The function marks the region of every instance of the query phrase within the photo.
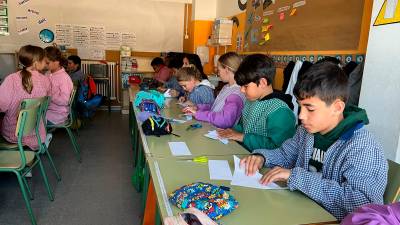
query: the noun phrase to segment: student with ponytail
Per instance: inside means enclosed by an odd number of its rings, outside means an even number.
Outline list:
[[[70,77],[67,73],[64,68],[67,64],[67,60],[62,56],[61,52],[58,48],[53,46],[45,47],[45,55],[48,62],[48,67],[49,71],[48,75],[51,85],[51,94],[50,92],[51,99],[46,116],[48,121],[53,124],[59,124],[64,122],[68,117],[69,111],[69,107],[68,103],[73,89],[73,83]]]
[[[228,52],[220,57],[218,61],[218,74],[221,79],[226,85],[222,89],[213,104],[204,104],[195,106],[185,107],[183,112],[193,114],[196,119],[200,121],[205,121],[210,123],[219,128],[223,128],[224,129],[233,127],[237,123],[240,118],[246,97],[240,90],[240,86],[235,83],[234,74],[238,68],[241,62],[241,58],[234,52]]]
[[[28,45],[23,47],[19,50],[18,57],[21,70],[15,73],[8,75],[0,87],[0,111],[5,113],[1,129],[1,133],[5,140],[12,143],[17,143],[17,137],[15,136],[15,132],[20,105],[21,100],[31,98],[36,98],[46,96],[50,93],[50,83],[47,77],[43,76],[39,71],[42,71],[46,66],[43,49],[36,46]],[[34,150],[38,150],[38,143],[35,134],[33,134],[23,138],[23,144],[28,146]],[[43,123],[39,129],[40,136],[42,140],[45,140],[45,129]]]

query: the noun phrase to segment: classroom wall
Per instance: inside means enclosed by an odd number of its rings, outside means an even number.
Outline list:
[[[193,0],[193,3],[188,5],[190,10],[189,10],[188,14],[185,9],[185,15],[184,17],[188,16],[188,34],[189,36],[186,40],[183,34],[183,51],[187,53],[196,53],[197,46],[207,46],[207,41],[210,35],[212,30],[213,22],[216,16],[216,12],[217,0]],[[213,57],[215,49],[211,47],[209,49],[209,62],[203,65],[205,74],[212,74],[214,69],[213,64]],[[186,20],[184,24],[186,25]]]
[[[44,28],[49,28],[54,30],[55,24],[68,24],[105,26],[106,31],[125,32],[132,32],[136,34],[136,42],[135,51],[150,51],[155,52],[182,51],[183,41],[180,37],[183,35],[184,9],[184,3],[178,1],[188,2],[181,0],[151,0],[147,1],[137,0],[88,0],[70,1],[64,1],[32,0],[20,6],[18,4],[19,1],[9,1],[9,10],[10,36],[0,37],[0,52],[11,52],[26,44],[34,44],[44,46],[49,44],[42,44],[38,37],[39,31]],[[15,16],[29,15],[28,21],[24,22],[16,22]],[[21,35],[17,35],[17,30],[26,25],[29,29],[29,32]],[[40,13],[38,16],[27,12],[28,9],[34,9]],[[41,18],[46,18],[47,22],[40,25],[36,22]]]
[[[400,64],[400,47],[399,43],[400,37],[400,23],[389,24],[378,26],[372,26],[382,6],[384,0],[374,1],[366,58],[360,100],[360,106],[366,109],[371,123],[367,127],[378,137],[384,148],[386,156],[390,159],[400,162],[400,105],[397,97],[400,96],[400,79],[398,67]]]
[[[358,48],[353,50],[344,50],[340,49],[328,51],[292,51],[289,49],[286,51],[266,51],[260,53],[265,53],[271,55],[334,55],[354,55],[365,54],[368,41],[368,36],[370,24],[373,0],[365,0],[362,18],[362,23],[360,29],[360,38]],[[242,54],[250,54],[256,52],[237,51],[236,40],[237,34],[243,35],[245,27],[246,19],[246,11],[241,12],[238,6],[237,1],[231,0],[218,0],[217,9],[217,17],[230,17],[236,16],[239,20],[240,25],[238,28],[234,27],[232,37],[232,45],[226,48],[221,46],[217,51],[220,55],[227,51],[234,51],[238,52]],[[283,67],[278,66],[277,70],[276,79],[274,80],[273,87],[279,90],[282,88],[283,82]],[[229,14],[235,11],[239,14]]]
[[[230,17],[230,16],[239,14],[244,11],[241,11],[238,6],[238,1],[236,0],[217,0],[217,9],[216,13],[217,17]]]
[[[195,20],[214,20],[216,17],[217,0],[193,0],[193,8],[192,19]]]

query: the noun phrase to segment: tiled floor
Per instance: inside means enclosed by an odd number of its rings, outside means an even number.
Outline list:
[[[46,165],[49,179],[55,194],[55,202],[49,202],[43,181],[38,168],[33,171],[33,176],[30,180],[30,186],[36,198],[31,202],[38,225],[135,225],[140,223],[140,196],[136,193],[131,184],[130,179],[133,170],[132,161],[133,156],[128,133],[128,117],[116,112],[109,113],[100,111],[93,120],[80,130],[77,140],[81,148],[83,163],[78,163],[73,152],[69,139],[65,131],[61,130],[54,131],[54,136],[49,148],[62,177],[62,182],[57,182],[45,158],[44,163]],[[15,175],[11,174],[0,174],[0,225],[29,225],[30,222]]]

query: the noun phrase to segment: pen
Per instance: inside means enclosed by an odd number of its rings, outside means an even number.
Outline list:
[[[177,137],[182,137],[179,135],[174,133],[170,133],[173,135]]]

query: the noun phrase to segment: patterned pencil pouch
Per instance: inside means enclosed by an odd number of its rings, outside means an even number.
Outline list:
[[[226,215],[230,213],[238,207],[238,203],[231,194],[224,190],[220,187],[210,184],[201,182],[198,182],[186,185],[185,185],[171,193],[169,197],[169,200],[180,209],[185,209],[193,207],[200,210],[213,220],[217,220]]]

